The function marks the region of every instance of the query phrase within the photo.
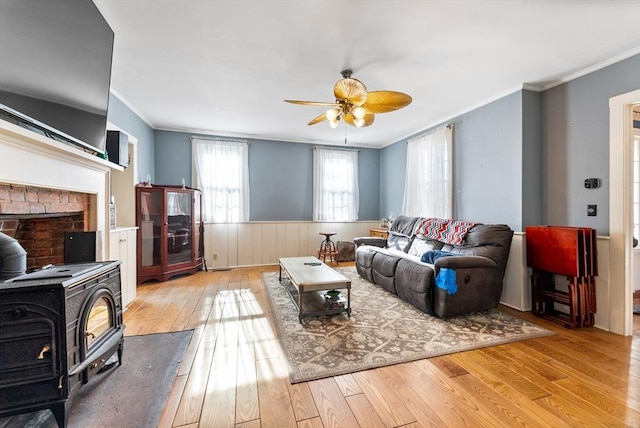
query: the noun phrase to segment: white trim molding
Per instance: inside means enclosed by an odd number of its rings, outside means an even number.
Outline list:
[[[640,102],[640,90],[636,90],[609,99],[610,119],[610,188],[610,290],[609,331],[627,336],[632,334],[633,327],[632,310],[632,244],[633,222],[632,215],[633,207],[632,186],[633,134],[632,113],[633,105]]]

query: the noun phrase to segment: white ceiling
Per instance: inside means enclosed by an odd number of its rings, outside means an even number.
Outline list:
[[[350,145],[382,147],[520,89],[543,89],[640,52],[640,0],[456,0],[428,1],[412,0],[93,0],[116,34],[111,90],[153,128],[189,132],[315,143],[344,144],[345,132]],[[332,87],[346,67],[371,90],[393,90],[408,93],[414,100],[407,108],[377,116],[373,126],[359,129],[349,126],[330,129],[326,121],[310,127],[307,123],[327,108],[287,104],[284,99],[333,101]]]

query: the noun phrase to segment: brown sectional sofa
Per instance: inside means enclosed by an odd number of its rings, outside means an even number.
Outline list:
[[[373,237],[355,238],[356,252],[356,268],[360,276],[396,295],[428,314],[447,317],[494,308],[498,305],[503,286],[503,281],[509,254],[513,232],[507,225],[496,225],[474,224],[464,233],[462,242],[451,243],[450,237],[444,238],[444,242],[421,235],[424,230],[420,226],[433,219],[401,216],[391,226],[388,239]]]

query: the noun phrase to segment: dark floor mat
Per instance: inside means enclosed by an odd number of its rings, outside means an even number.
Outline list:
[[[137,428],[156,428],[167,398],[172,387],[176,374],[192,335],[192,331],[177,332],[125,337],[123,360],[123,364],[94,377],[80,389],[73,401],[68,417],[68,428],[102,428],[106,427]],[[0,428],[57,428],[57,423],[49,409],[10,417],[0,418]],[[115,356],[108,362],[117,361]]]

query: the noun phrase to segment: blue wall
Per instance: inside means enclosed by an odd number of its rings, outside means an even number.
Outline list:
[[[454,180],[454,218],[485,223],[506,223],[516,230],[521,230],[523,221],[522,210],[523,191],[522,172],[522,138],[523,130],[522,121],[523,99],[522,90],[448,121],[445,124],[453,124]],[[402,213],[407,140],[444,124],[440,124],[409,137],[382,150],[381,166],[382,213]]]
[[[312,221],[313,167],[313,146],[308,144],[252,139],[245,139],[249,141],[250,213],[250,221]],[[183,177],[190,186],[192,174],[190,137],[195,134],[169,131],[155,131],[155,154],[156,176],[154,181],[159,184],[180,184]],[[379,170],[380,160],[379,149],[359,149],[359,175],[360,209],[359,220],[375,220],[379,218],[380,175]]]
[[[110,93],[108,114],[107,119],[121,130],[138,139],[137,148],[138,182],[145,181],[148,173],[154,178],[155,174],[154,151],[154,130],[140,118],[120,100]]]
[[[542,93],[542,127],[544,146],[544,160],[543,192],[544,196],[543,221],[548,224],[591,227],[596,229],[600,235],[609,235],[609,98],[640,88],[640,54],[548,90]],[[584,179],[593,177],[602,179],[602,187],[595,189],[584,189]],[[598,204],[598,216],[587,217],[587,204]]]
[[[507,223],[517,232],[532,224],[554,224],[595,227],[600,235],[608,235],[609,221],[609,98],[640,88],[640,54],[543,92],[519,91],[443,123],[454,124],[454,217],[487,223]],[[260,140],[250,140],[251,216],[252,221],[306,221],[312,219],[312,145]],[[138,174],[141,182],[150,172],[155,183],[179,184],[182,178],[191,183],[190,134],[166,131],[154,131],[119,100],[111,95],[109,121],[138,139]],[[359,149],[360,220],[375,220],[385,216],[401,214],[406,162],[406,143],[409,137],[382,149]],[[599,177],[604,185],[599,189],[584,189],[584,178]],[[586,205],[598,204],[598,217],[586,217]]]
[[[454,217],[467,220],[508,224],[518,232],[528,225],[545,224],[592,227],[601,235],[609,235],[609,98],[640,88],[640,54],[627,59],[543,92],[519,91],[445,122],[454,124],[454,186],[455,190]],[[412,136],[381,150],[381,213],[401,212],[406,152],[406,142]],[[591,177],[601,178],[603,184],[600,189],[584,189],[584,179]],[[598,216],[587,217],[587,204],[598,204]]]

